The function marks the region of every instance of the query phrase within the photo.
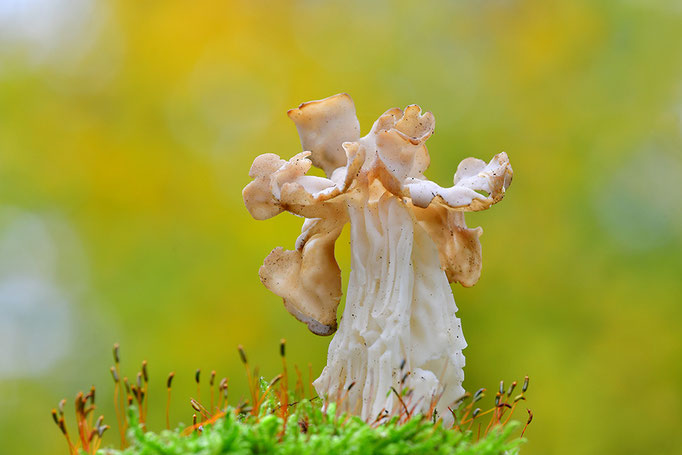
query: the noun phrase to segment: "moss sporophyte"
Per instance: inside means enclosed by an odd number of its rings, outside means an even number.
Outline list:
[[[507,389],[502,382],[493,402],[485,409],[486,388],[466,394],[446,408],[453,425],[447,425],[436,409],[436,399],[426,413],[417,413],[409,403],[413,393],[408,387],[392,388],[387,392],[396,397],[396,407],[383,410],[369,422],[341,410],[354,386],[353,382],[336,398],[316,396],[298,368],[294,366],[295,378],[291,382],[285,354],[285,343],[283,339],[280,346],[283,371],[270,381],[257,376],[249,364],[243,347],[238,348],[246,373],[250,398],[234,402],[229,398],[227,377],[217,382],[215,370],[203,382],[200,369],[193,374],[197,388],[195,397],[186,397],[191,425],[171,427],[169,409],[175,371],[158,381],[158,385],[166,387],[166,429],[154,433],[147,426],[150,380],[146,361],[131,381],[121,374],[119,347],[114,347],[114,365],[111,369],[114,382],[114,401],[116,416],[116,447],[102,448],[103,437],[109,428],[101,415],[95,420],[96,402],[95,386],[87,394],[79,393],[75,401],[75,425],[68,425],[64,399],[52,412],[52,417],[66,440],[69,454],[131,455],[172,454],[357,454],[517,454],[525,431],[532,418],[530,410],[524,426],[511,418],[518,404],[526,399],[525,394],[528,389],[528,376],[516,395],[517,383],[513,382]],[[208,388],[208,397],[201,401],[201,385]],[[404,369],[403,377],[411,373]],[[405,369],[405,361],[398,368]]]
[[[244,203],[253,217],[261,221],[287,211],[306,219],[294,250],[273,249],[258,272],[264,285],[283,299],[285,308],[317,335],[334,335],[329,347],[327,364],[318,378],[306,387],[297,367],[295,386],[290,388],[283,340],[280,347],[283,372],[268,382],[252,370],[242,347],[238,351],[245,369],[251,397],[237,404],[229,402],[227,378],[216,383],[216,372],[209,375],[210,400],[201,399],[201,371],[196,370],[197,395],[188,400],[193,412],[193,425],[171,431],[168,412],[174,372],[167,377],[166,430],[158,434],[147,431],[149,379],[146,361],[133,380],[121,376],[118,345],[114,349],[114,397],[121,450],[127,454],[248,453],[513,453],[522,439],[509,437],[515,426],[509,421],[529,384],[526,376],[519,394],[512,397],[516,381],[507,390],[501,382],[492,407],[484,412],[478,405],[486,389],[471,394],[462,389],[465,342],[450,283],[474,286],[481,274],[481,228],[467,228],[463,213],[485,210],[501,200],[512,181],[512,169],[506,153],[496,154],[489,163],[469,157],[459,164],[450,188],[443,188],[423,176],[431,161],[425,143],[435,130],[435,117],[416,106],[390,109],[378,118],[367,135],[362,138],[352,99],[346,93],[306,103],[287,112],[298,128],[303,151],[287,161],[272,153],[257,156],[248,175],[254,180],[243,189]],[[52,416],[66,438],[71,453],[97,453],[107,426],[101,417],[94,422],[95,388],[76,397],[77,439],[67,432],[62,401]],[[346,223],[350,223],[351,269],[343,318],[337,324],[337,309],[342,295],[340,270],[334,256],[334,244]],[[313,164],[323,169],[327,178],[306,175]],[[530,410],[520,437],[532,419]],[[111,448],[100,453],[118,453]]]

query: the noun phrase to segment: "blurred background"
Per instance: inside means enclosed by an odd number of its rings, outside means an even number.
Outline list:
[[[272,247],[293,248],[302,220],[287,214],[260,223],[249,217],[240,196],[253,158],[271,151],[288,158],[301,150],[297,134],[285,111],[303,102],[346,91],[354,98],[364,134],[385,109],[417,103],[437,116],[436,134],[428,141],[433,164],[426,175],[448,187],[458,162],[469,155],[487,160],[500,151],[508,152],[516,175],[505,200],[488,211],[467,216],[469,226],[483,226],[484,275],[474,288],[453,287],[468,342],[465,388],[473,390],[531,376],[528,403],[535,415],[524,453],[680,453],[682,449],[682,163],[682,4],[663,0],[595,1],[279,1],[126,2],[83,0],[0,0],[0,437],[2,453],[68,453],[49,413],[63,396],[71,404],[76,392],[97,385],[100,410],[112,425],[111,345],[120,341],[124,374],[134,377],[143,359],[149,360],[151,428],[163,428],[166,374],[177,371],[172,421],[190,421],[195,369],[230,377],[232,401],[246,395],[245,380],[235,346],[241,344],[265,377],[279,373],[278,342],[286,337],[290,362],[320,373],[330,339],[311,335],[258,280],[257,270]],[[349,263],[348,232],[337,242],[337,256],[347,281]]]

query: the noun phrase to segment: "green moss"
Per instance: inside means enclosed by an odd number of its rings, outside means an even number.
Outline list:
[[[336,416],[336,407],[332,403],[324,413],[320,406],[306,400],[299,403],[289,416],[285,427],[281,418],[270,413],[259,418],[238,414],[233,408],[213,424],[205,426],[188,435],[188,429],[165,430],[159,433],[145,432],[139,422],[134,407],[129,412],[131,426],[128,433],[130,447],[122,451],[111,449],[101,449],[98,454],[114,455],[251,454],[303,455],[308,454],[380,454],[384,455],[417,454],[491,454],[517,454],[523,439],[510,437],[519,424],[513,422],[503,427],[496,427],[478,441],[472,431],[457,431],[444,428],[423,417],[417,416],[400,425],[397,418],[377,426],[372,426],[353,416]]]
[[[65,437],[71,455],[179,455],[258,454],[297,455],[374,454],[389,455],[412,454],[468,454],[475,455],[517,454],[525,432],[534,417],[528,408],[528,419],[522,431],[516,431],[520,425],[511,419],[518,404],[525,400],[530,378],[524,378],[518,395],[512,397],[517,385],[515,380],[507,389],[501,381],[492,407],[485,411],[481,409],[486,390],[482,388],[473,393],[466,393],[448,409],[452,414],[451,424],[445,427],[435,407],[439,397],[435,397],[427,415],[412,415],[409,409],[411,390],[405,387],[399,392],[392,386],[388,393],[394,393],[402,407],[397,405],[391,410],[384,409],[373,423],[367,423],[359,417],[338,412],[354,384],[336,401],[305,398],[305,387],[298,368],[295,389],[290,391],[285,356],[285,343],[283,339],[279,347],[283,365],[283,371],[270,382],[252,373],[242,346],[238,348],[246,373],[251,398],[236,407],[228,405],[227,379],[223,378],[218,384],[218,402],[214,402],[215,371],[211,372],[209,383],[211,394],[210,406],[206,407],[196,400],[190,398],[194,425],[159,432],[149,431],[146,421],[150,394],[146,360],[132,383],[120,374],[119,346],[113,348],[114,366],[110,369],[114,383],[114,399],[121,449],[101,448],[102,435],[109,428],[102,415],[95,419],[95,386],[88,393],[80,392],[74,401],[76,425],[66,425],[65,398],[51,412],[53,420]],[[171,426],[168,415],[174,371],[167,377],[166,425]],[[199,397],[200,369],[194,374]],[[77,430],[69,432],[69,426]]]

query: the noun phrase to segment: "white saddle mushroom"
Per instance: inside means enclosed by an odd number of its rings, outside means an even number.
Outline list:
[[[422,175],[430,161],[425,142],[434,131],[435,119],[430,112],[422,113],[418,106],[388,110],[375,123],[369,133],[361,139],[354,104],[346,93],[324,99],[303,104],[288,113],[298,129],[304,152],[286,161],[271,153],[256,157],[249,174],[254,180],[243,191],[245,205],[255,219],[267,219],[287,210],[306,219],[294,250],[273,249],[259,272],[263,285],[284,299],[285,308],[318,336],[336,333],[329,347],[327,365],[314,384],[319,396],[336,401],[347,392],[342,409],[372,420],[385,411],[391,414],[400,406],[391,389],[408,390],[405,400],[412,413],[427,412],[434,404],[441,415],[462,393],[465,342],[449,282],[473,287],[481,273],[481,228],[468,229],[463,212],[484,210],[501,200],[512,179],[512,169],[505,153],[498,154],[488,163],[469,157],[459,164],[452,187],[442,188]],[[337,328],[337,309],[342,294],[340,270],[334,256],[334,244],[346,222],[351,224],[351,270],[343,318]],[[324,170],[328,178],[305,175],[313,163]]]

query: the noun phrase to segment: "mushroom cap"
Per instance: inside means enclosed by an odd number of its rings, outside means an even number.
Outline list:
[[[334,256],[334,244],[340,233],[345,222],[338,223],[317,219],[305,221],[303,233],[297,242],[297,249],[292,251],[277,247],[268,255],[259,271],[259,275],[263,284],[274,293],[283,298],[285,308],[300,321],[306,323],[310,331],[318,335],[330,335],[337,330],[337,309],[342,295],[340,270]]]
[[[244,189],[242,193],[246,208],[255,220],[263,220],[268,219],[282,212],[283,210],[273,195],[271,189],[271,175],[287,163],[277,155],[271,153],[267,153],[259,156],[255,159],[249,171],[249,176],[255,180],[249,183]]]
[[[370,180],[379,180],[388,191],[400,197],[407,195],[404,186],[405,179],[409,177],[424,179],[423,172],[429,167],[430,159],[425,143],[432,134],[435,128],[435,119],[432,113],[428,112],[423,113],[418,105],[411,105],[402,110],[397,108],[389,109],[375,122],[369,134],[358,141],[368,150],[375,150],[371,160],[368,156],[364,166],[368,173]]]
[[[332,180],[321,177],[306,175],[312,164],[308,157],[312,152],[301,152],[287,161],[280,159],[276,154],[266,154],[256,157],[249,174],[255,179],[245,187],[242,193],[246,208],[254,218],[260,220],[267,219],[280,213],[285,210],[307,218],[315,218],[335,216],[339,210],[339,204],[343,201],[331,201],[336,197],[345,192],[357,173],[353,170],[359,166],[358,161],[363,155],[363,151],[349,145],[352,158],[349,162],[349,171],[343,173],[343,181],[337,184]]]
[[[412,178],[408,178],[405,183],[414,206],[425,208],[435,199],[440,203],[452,208],[464,211],[477,211],[484,210],[498,202],[504,197],[506,190],[511,183],[513,175],[513,171],[506,153],[502,152],[493,157],[488,164],[481,160],[473,158],[467,158],[460,163],[453,179],[454,185],[449,188],[444,188],[431,181]]]
[[[441,267],[445,272],[450,283],[458,282],[465,287],[472,287],[480,278],[482,266],[482,250],[479,238],[482,234],[483,230],[479,227],[471,229],[467,227],[464,218],[464,212],[452,209],[442,204],[431,204],[427,208],[413,207],[413,212],[419,223],[427,232],[438,248]]]
[[[302,104],[297,108],[289,110],[287,114],[297,126],[303,150],[311,152],[311,159],[314,165],[323,169],[328,177],[332,176],[333,171],[346,163],[346,155],[342,146],[344,142],[350,142],[357,141],[360,136],[360,126],[356,116],[355,106],[350,96],[344,92],[321,100],[312,101]]]

